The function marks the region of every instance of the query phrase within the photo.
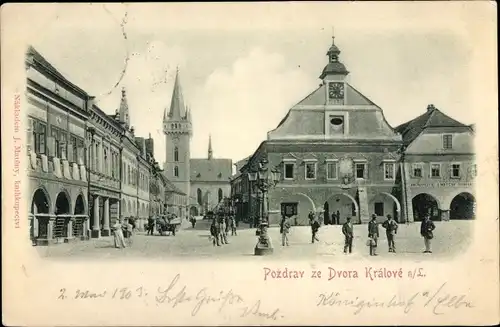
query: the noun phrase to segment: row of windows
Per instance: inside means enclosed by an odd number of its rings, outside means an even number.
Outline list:
[[[123,163],[122,169],[123,167],[122,176],[123,182],[129,185],[134,186],[139,186],[139,188],[146,191],[149,190],[149,176],[142,172],[138,172],[137,168],[132,167],[127,163]]]
[[[92,170],[97,171],[111,177],[115,178],[119,178],[119,153],[105,146],[102,150],[102,143],[95,139],[92,140],[91,153],[90,152],[91,157],[90,166]],[[102,164],[101,161],[101,154],[102,156]]]
[[[366,162],[356,162],[354,165],[353,177],[357,179],[368,179],[368,166]],[[332,161],[327,163],[325,167],[328,180],[335,180],[339,179],[339,166],[337,161]],[[317,162],[305,162],[305,169],[304,171],[306,180],[315,180],[317,177]],[[396,173],[396,164],[393,162],[384,162],[384,180],[394,180]],[[295,163],[288,163],[284,162],[284,174],[283,178],[286,180],[291,180],[295,179]]]
[[[197,191],[197,201],[199,205],[203,205],[203,195],[202,190],[198,188]],[[221,202],[224,196],[223,194],[223,190],[219,188],[218,191],[218,203]]]
[[[451,178],[460,178],[466,173],[463,168],[461,163],[450,163],[449,166],[448,176]],[[434,178],[439,178],[443,177],[442,168],[442,163],[430,163],[428,165],[429,177]],[[411,177],[416,178],[421,178],[425,176],[425,167],[427,167],[427,164],[421,163],[413,163],[411,170]],[[477,169],[476,164],[472,164],[467,173],[472,177],[477,176]]]
[[[80,160],[86,163],[84,139],[73,134],[50,125],[50,137],[48,136],[47,129],[47,124],[36,119],[28,118],[27,141],[27,151],[33,151],[37,154],[42,154],[52,156],[63,159],[66,159],[70,162],[77,162]]]

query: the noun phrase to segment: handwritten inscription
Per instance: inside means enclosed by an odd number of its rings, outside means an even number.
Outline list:
[[[445,287],[445,283],[435,290],[421,292],[417,292],[403,298],[396,295],[390,295],[384,299],[379,299],[373,298],[369,299],[358,296],[350,299],[346,294],[342,294],[338,292],[324,293],[319,294],[316,303],[316,307],[336,307],[353,308],[352,314],[357,315],[367,309],[400,309],[407,314],[417,307],[430,309],[433,314],[438,315],[449,313],[453,310],[464,308],[474,308],[472,302],[468,299],[466,294],[454,294],[447,291]]]
[[[281,269],[280,268],[272,269],[265,267],[264,270],[264,281],[278,279],[300,279],[307,278],[320,279],[327,278],[329,281],[335,279],[357,279],[363,277],[372,281],[379,279],[387,279],[398,280],[406,278],[413,279],[427,277],[422,267],[404,271],[402,268],[394,269],[385,268],[365,267],[364,274],[362,274],[357,270],[353,270],[330,267],[327,268],[326,275],[320,270],[312,270],[309,274],[302,270],[295,270],[287,268]]]
[[[163,305],[167,306],[173,309],[178,307],[185,306],[190,310],[190,315],[194,317],[204,309],[211,310],[215,309],[220,313],[226,310],[241,318],[253,316],[268,320],[277,320],[283,318],[282,310],[276,307],[271,309],[265,308],[260,300],[251,303],[250,305],[244,301],[243,297],[232,290],[216,290],[206,287],[192,290],[187,285],[180,282],[181,277],[178,273],[166,287],[160,285],[154,292],[150,292],[142,286],[134,289],[127,287],[107,289],[97,291],[81,289],[77,289],[73,292],[69,292],[64,288],[60,289],[57,299],[62,300],[126,300],[142,299],[146,301],[149,299],[153,300],[153,304],[158,306]]]

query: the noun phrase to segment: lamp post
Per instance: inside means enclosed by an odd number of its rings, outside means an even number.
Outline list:
[[[280,181],[280,172],[276,170],[270,170],[268,167],[268,160],[264,158],[260,161],[258,170],[248,173],[249,181],[255,182],[260,194],[261,199],[260,203],[261,203],[258,214],[259,230],[260,231],[258,241],[254,253],[256,255],[268,255],[273,253],[273,248],[271,240],[267,233],[267,230],[269,226],[268,203],[267,195],[270,188],[275,186]]]
[[[96,131],[94,127],[90,126],[88,127],[87,128],[87,133],[91,133],[91,139],[88,141],[87,152],[88,161],[86,166],[87,170],[87,181],[88,183],[87,188],[88,186],[87,199],[88,203],[87,208],[88,220],[87,225],[84,232],[85,232],[84,238],[86,239],[90,237],[89,233],[90,229],[90,209],[91,201],[90,203],[91,193],[91,159],[92,161],[91,154],[91,148],[93,145],[94,136]]]

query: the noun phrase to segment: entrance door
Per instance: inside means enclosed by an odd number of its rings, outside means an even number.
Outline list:
[[[298,224],[297,220],[298,208],[298,202],[290,202],[288,203],[281,203],[281,213],[288,218],[294,217],[294,219],[292,219],[292,223],[296,225]]]

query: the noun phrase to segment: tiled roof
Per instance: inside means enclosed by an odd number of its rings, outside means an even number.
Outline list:
[[[408,145],[420,135],[424,129],[431,127],[433,128],[440,127],[470,128],[470,126],[465,125],[446,115],[430,104],[427,111],[423,114],[395,128],[397,132],[398,132],[402,135],[404,144]]]
[[[214,159],[190,159],[190,166],[191,174],[190,178],[191,182],[228,182],[232,174],[232,159]]]

